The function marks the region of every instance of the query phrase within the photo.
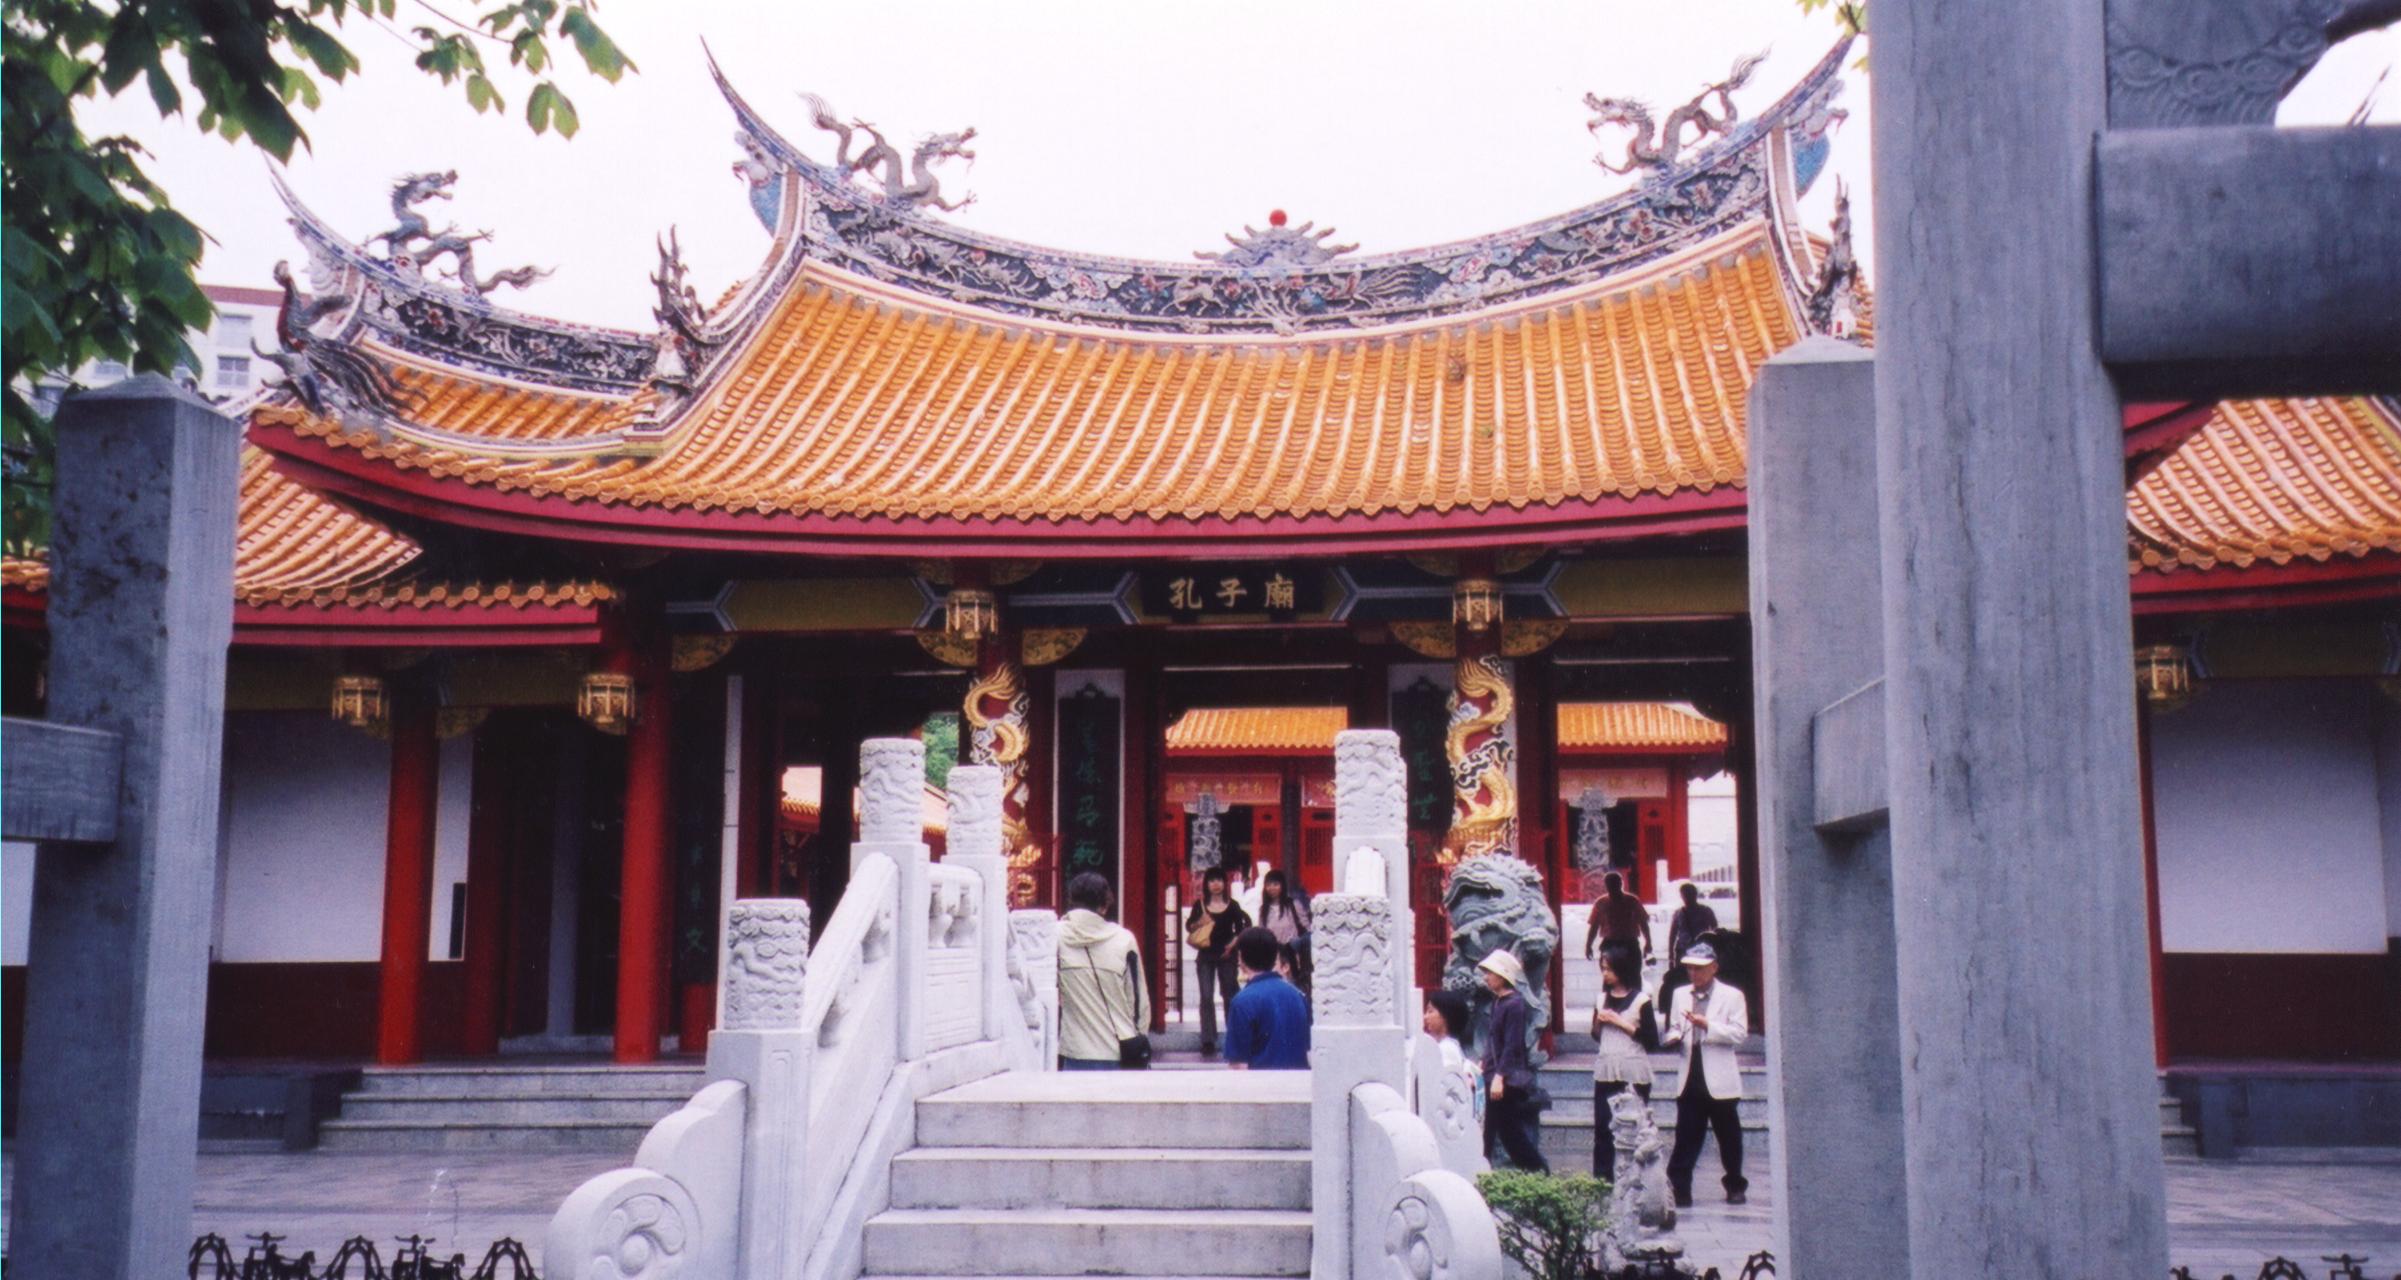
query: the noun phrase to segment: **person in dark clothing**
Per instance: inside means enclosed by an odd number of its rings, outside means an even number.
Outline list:
[[[1225,1045],[1225,1060],[1236,1069],[1308,1069],[1310,1042],[1310,1011],[1307,998],[1277,971],[1281,948],[1272,930],[1256,926],[1242,931],[1233,949],[1246,983],[1229,1005]]]
[[[1593,905],[1583,950],[1589,960],[1596,956],[1596,944],[1606,942],[1623,942],[1639,947],[1639,959],[1647,959],[1652,949],[1648,908],[1639,897],[1624,890],[1621,873],[1611,871],[1604,876],[1604,895]]]
[[[1537,1099],[1537,1075],[1528,1054],[1529,1008],[1517,989],[1523,978],[1522,963],[1503,947],[1495,950],[1479,964],[1485,984],[1495,999],[1481,1061],[1489,1092],[1485,1123],[1489,1141],[1497,1140],[1512,1167],[1548,1174],[1549,1166],[1539,1147],[1540,1114]]]
[[[1669,1008],[1673,991],[1689,979],[1678,959],[1719,928],[1718,920],[1713,910],[1701,901],[1698,886],[1687,880],[1679,886],[1684,905],[1673,914],[1670,923],[1670,936],[1665,954],[1668,964],[1655,999],[1656,1008],[1663,1010]]]
[[[1649,1054],[1659,1049],[1659,1034],[1651,1002],[1641,988],[1641,960],[1630,945],[1616,941],[1602,946],[1603,993],[1592,1022],[1596,1046],[1594,1069],[1595,1122],[1593,1159],[1595,1177],[1613,1177],[1615,1146],[1611,1130],[1611,1099],[1630,1087],[1647,1103],[1652,1093],[1652,1069]]]
[[[1229,892],[1227,873],[1221,868],[1210,868],[1203,877],[1202,892],[1186,917],[1186,942],[1193,948],[1201,1017],[1202,1055],[1211,1057],[1218,1052],[1219,999],[1230,1003],[1237,991],[1235,940],[1253,924],[1247,913]]]

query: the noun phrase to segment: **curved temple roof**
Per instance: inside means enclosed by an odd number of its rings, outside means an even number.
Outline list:
[[[1402,253],[1288,262],[1238,252],[1207,263],[1136,262],[1039,248],[946,226],[807,157],[726,86],[749,158],[737,167],[774,235],[764,266],[698,317],[703,342],[678,381],[661,373],[662,336],[560,324],[491,306],[363,250],[292,202],[316,292],[341,302],[317,333],[381,356],[419,400],[400,422],[342,422],[281,402],[253,413],[252,440],[310,489],[441,522],[588,541],[841,555],[1119,557],[1129,554],[1321,554],[1557,543],[1740,527],[1744,513],[1747,387],[1761,361],[1809,332],[1824,247],[1800,231],[1791,201],[1822,161],[1838,88],[1839,47],[1781,101],[1631,190],[1560,217],[1465,242]],[[2401,444],[2390,405],[2364,400],[2289,400],[2220,405],[2199,434],[2168,442],[2130,493],[2130,569],[2138,574],[2401,553]]]

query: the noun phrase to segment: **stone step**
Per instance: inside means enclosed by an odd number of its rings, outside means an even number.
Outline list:
[[[705,1071],[697,1065],[591,1065],[455,1066],[369,1067],[362,1070],[359,1086],[351,1094],[522,1095],[569,1094],[574,1095],[627,1094],[650,1096],[672,1094],[687,1098],[708,1083]]]
[[[343,1118],[325,1121],[319,1128],[319,1150],[338,1152],[568,1152],[572,1151],[615,1152],[631,1156],[649,1131],[652,1121],[586,1120],[505,1123],[434,1120],[356,1120]]]
[[[940,1148],[1106,1147],[1110,1148],[1306,1150],[1310,1142],[1309,1076],[1304,1072],[1192,1071],[1109,1073],[1034,1072],[1002,1074],[927,1097],[918,1102],[916,1136],[920,1146]]]
[[[1054,1272],[1071,1259],[1077,1274],[1121,1276],[1298,1277],[1310,1273],[1311,1214],[1296,1210],[1015,1209],[888,1210],[865,1224],[864,1271],[867,1275],[966,1276],[1029,1275]]]
[[[899,1209],[1272,1209],[1305,1210],[1310,1206],[1310,1156],[1306,1150],[945,1147],[919,1148],[898,1154],[892,1165],[892,1207]]]
[[[652,1124],[689,1102],[690,1092],[607,1092],[587,1094],[553,1093],[531,1094],[522,1092],[437,1094],[427,1093],[354,1093],[344,1097],[340,1113],[343,1121],[380,1121],[413,1120],[498,1124],[552,1121],[607,1121]]]
[[[1595,1119],[1596,1103],[1590,1095],[1579,1098],[1554,1098],[1553,1105],[1543,1113],[1544,1124],[1580,1125],[1589,1128]],[[1746,1096],[1738,1101],[1738,1114],[1746,1125],[1766,1125],[1769,1113],[1768,1101],[1763,1097]],[[1676,1101],[1672,1096],[1655,1092],[1650,1104],[1655,1120],[1663,1127],[1672,1127],[1676,1113]]]

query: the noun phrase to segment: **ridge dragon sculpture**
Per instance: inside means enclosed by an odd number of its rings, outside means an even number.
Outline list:
[[[384,246],[385,260],[406,275],[422,277],[444,255],[452,259],[452,270],[441,275],[470,297],[479,300],[503,285],[522,289],[551,274],[551,270],[526,266],[499,270],[488,276],[479,276],[474,261],[474,244],[492,238],[489,230],[463,234],[455,223],[436,233],[418,206],[435,199],[449,200],[459,175],[453,170],[404,175],[393,183],[389,200],[396,225],[366,238],[363,244]]]
[[[905,166],[901,152],[871,123],[855,117],[845,124],[821,96],[802,92],[801,98],[811,109],[814,127],[836,134],[838,150],[832,167],[844,177],[881,168],[880,179],[885,199],[906,208],[926,203],[950,213],[974,203],[976,196],[971,192],[954,202],[943,198],[939,179],[932,171],[932,165],[951,159],[966,159],[971,167],[976,155],[967,145],[978,133],[973,126],[958,132],[931,134],[918,141]],[[874,140],[855,157],[849,152],[857,133],[863,133]]]
[[[1691,133],[1690,143],[1696,145],[1713,135],[1726,135],[1741,118],[1731,92],[1744,87],[1768,53],[1764,51],[1737,60],[1725,79],[1707,85],[1690,100],[1668,112],[1663,121],[1657,118],[1647,104],[1630,98],[1602,98],[1588,91],[1583,104],[1595,113],[1585,126],[1597,139],[1603,126],[1625,127],[1633,131],[1623,164],[1611,163],[1605,151],[1592,157],[1595,164],[1614,174],[1631,174],[1641,170],[1662,171],[1673,168]],[[1714,95],[1722,114],[1712,113],[1707,104]]]
[[[338,336],[321,336],[314,331],[318,324],[350,303],[341,295],[314,296],[301,291],[288,261],[278,261],[271,274],[283,293],[274,324],[279,350],[264,350],[252,341],[252,353],[277,367],[283,376],[273,387],[320,418],[346,418],[362,425],[377,426],[414,408],[420,396],[398,380],[381,361]]]

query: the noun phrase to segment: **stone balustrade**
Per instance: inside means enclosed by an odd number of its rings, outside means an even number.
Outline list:
[[[798,900],[742,900],[728,909],[722,1026],[710,1037],[709,1086],[650,1131],[630,1165],[587,1181],[553,1215],[545,1255],[546,1274],[595,1280],[674,1276],[686,1280],[842,1280],[859,1274],[862,1224],[888,1201],[890,1157],[906,1142],[914,1103],[928,1093],[1010,1069],[1040,1069],[1056,1062],[1056,917],[1047,911],[1006,911],[1006,870],[997,839],[995,770],[955,769],[950,859],[934,865],[921,838],[922,745],[910,740],[876,740],[862,745],[862,838],[852,846],[852,875],[837,909],[813,939],[809,906]]]

